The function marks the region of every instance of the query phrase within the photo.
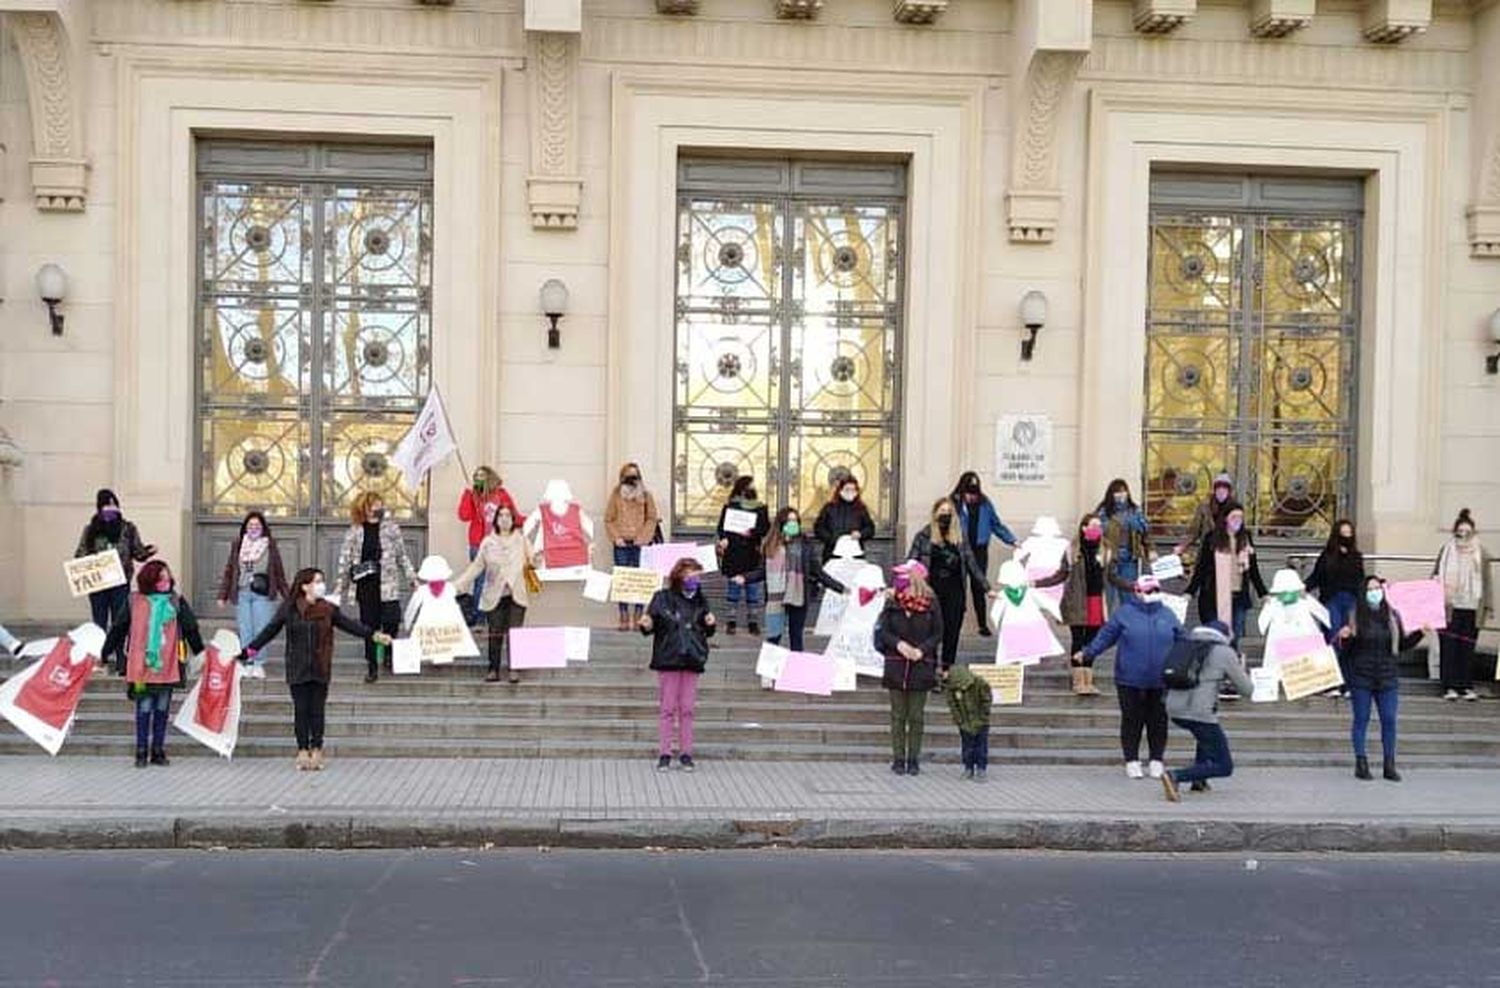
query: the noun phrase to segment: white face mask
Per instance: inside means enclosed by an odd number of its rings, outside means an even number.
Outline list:
[[[1141,593],[1138,598],[1145,604],[1152,604],[1159,603],[1161,599],[1161,594],[1157,592]]]
[[[327,586],[326,581],[318,580],[310,584],[313,599],[321,599],[325,597],[327,593]]]
[[[850,488],[841,489],[840,496],[843,501],[850,503],[856,500],[858,494],[857,490]]]

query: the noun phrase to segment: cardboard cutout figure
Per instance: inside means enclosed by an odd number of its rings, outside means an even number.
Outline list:
[[[106,632],[91,623],[78,626],[65,636],[54,639],[42,658],[9,678],[0,688],[0,714],[50,754],[57,755],[75,720],[77,707],[102,651]]]
[[[574,498],[570,486],[565,480],[555,479],[548,482],[540,504],[526,519],[523,530],[541,564],[537,571],[542,581],[583,581],[589,573],[595,532],[594,522]]]

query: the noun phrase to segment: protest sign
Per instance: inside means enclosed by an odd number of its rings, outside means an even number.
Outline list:
[[[764,642],[761,647],[756,666],[755,672],[761,678],[773,681],[777,680],[780,676],[787,659],[790,654],[790,650],[769,642]]]
[[[395,675],[402,675],[420,674],[422,655],[418,640],[411,638],[392,640],[392,670]]]
[[[790,652],[775,683],[775,690],[785,692],[794,692],[812,695],[832,696],[836,669],[833,661],[823,656],[802,652]]]
[[[1017,705],[1023,703],[1024,664],[995,665],[974,663],[967,667],[978,678],[988,683],[992,689],[992,705]]]
[[[1325,648],[1322,652],[1308,654],[1289,660],[1283,660],[1279,667],[1279,674],[1287,700],[1296,700],[1333,689],[1341,685],[1343,681],[1336,658],[1331,651]]]
[[[997,664],[1014,664],[1031,665],[1039,663],[1042,658],[1064,654],[1064,650],[1044,620],[1012,620],[1004,621],[1000,628],[997,643]]]
[[[1396,611],[1407,633],[1412,633],[1424,627],[1430,627],[1435,630],[1447,628],[1445,600],[1442,585],[1436,578],[1389,583],[1386,587],[1386,598],[1391,608]]]
[[[1250,698],[1252,702],[1276,702],[1279,698],[1280,677],[1276,667],[1264,667],[1253,669],[1249,672],[1253,685],[1253,692]]]
[[[512,628],[509,633],[510,666],[511,670],[532,669],[565,668],[567,663],[567,638],[566,629],[561,627],[545,627],[541,628]]]
[[[101,552],[64,561],[64,568],[71,595],[76,598],[86,596],[91,593],[125,585],[127,581],[119,554],[112,549]]]
[[[462,622],[444,622],[428,624],[419,624],[411,629],[411,639],[416,642],[421,660],[433,664],[451,664],[456,654],[471,640],[467,627]]]
[[[588,662],[590,657],[591,639],[591,628],[573,626],[564,628],[565,646],[565,661],[570,662]]]
[[[617,603],[645,605],[649,603],[662,582],[662,575],[655,570],[633,567],[615,567],[612,574],[610,601]]]

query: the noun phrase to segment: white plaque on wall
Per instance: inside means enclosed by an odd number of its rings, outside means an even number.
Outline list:
[[[1050,459],[1052,454],[1053,432],[1050,417],[1042,414],[1002,414],[997,422],[995,479],[1000,484],[1027,485],[1046,485],[1050,483]]]

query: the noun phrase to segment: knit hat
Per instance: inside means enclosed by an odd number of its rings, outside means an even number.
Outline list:
[[[909,577],[913,576],[926,580],[928,576],[928,568],[917,559],[910,559],[905,562],[892,567],[893,574],[904,575]]]
[[[96,494],[96,510],[101,510],[107,505],[112,505],[119,508],[119,500],[112,490],[105,488],[100,488]]]
[[[1224,486],[1232,491],[1234,487],[1233,481],[1230,475],[1226,472],[1222,472],[1214,477],[1212,485],[1214,487]]]

